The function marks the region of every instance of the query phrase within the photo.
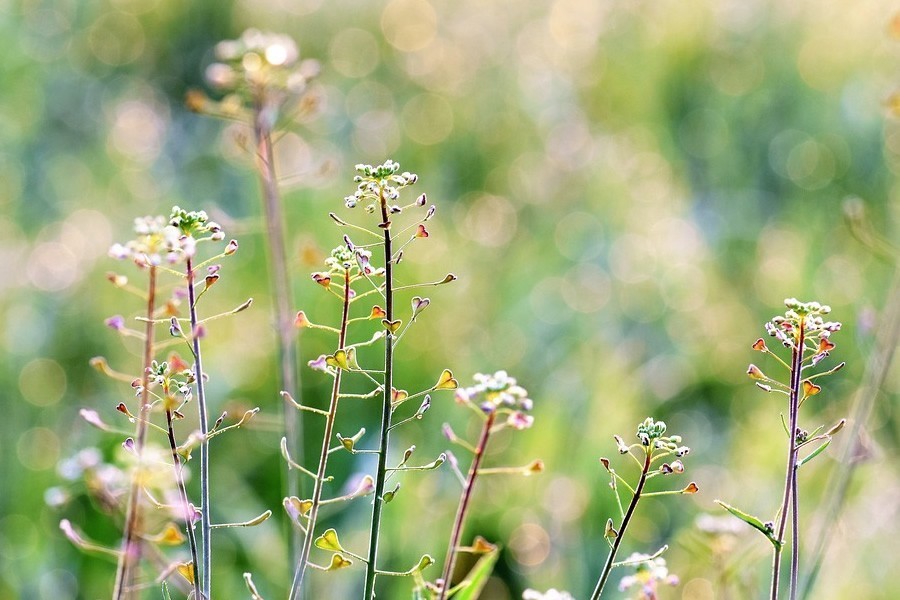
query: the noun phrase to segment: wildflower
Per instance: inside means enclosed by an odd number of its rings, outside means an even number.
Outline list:
[[[653,558],[649,555],[638,553],[634,553],[623,562],[633,563],[634,573],[623,578],[619,584],[619,590],[624,591],[637,586],[635,600],[658,600],[657,589],[660,584],[675,586],[679,584],[679,577],[669,574],[665,559],[659,557]]]

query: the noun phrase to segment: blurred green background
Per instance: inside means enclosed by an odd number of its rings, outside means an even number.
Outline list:
[[[428,241],[408,253],[399,277],[408,282],[457,273],[459,282],[429,291],[433,303],[399,350],[399,387],[420,390],[448,366],[465,385],[475,372],[508,369],[535,399],[535,427],[497,440],[492,465],[546,461],[541,476],[486,479],[478,490],[466,537],[479,533],[505,549],[483,598],[519,598],[526,587],[567,589],[580,599],[589,594],[607,552],[601,531],[615,505],[597,457],[614,454],[613,433],[630,438],[645,415],[665,420],[693,449],[683,481],[697,480],[701,494],[643,503],[622,552],[651,552],[668,541],[667,562],[682,584],[662,592],[664,599],[759,598],[767,582],[768,548],[753,531],[712,535],[697,528],[697,517],[722,514],[712,501],[719,497],[771,519],[782,485],[784,437],[779,420],[780,398],[760,392],[744,375],[753,342],[789,295],[831,304],[843,325],[834,359],[849,363],[808,406],[805,423],[814,427],[848,414],[879,330],[893,268],[850,235],[841,211],[846,196],[859,196],[881,235],[897,241],[900,129],[886,118],[884,103],[896,86],[900,45],[890,34],[891,13],[876,0],[757,1],[429,0],[102,0],[0,1],[0,222],[3,412],[0,416],[0,598],[104,598],[110,594],[115,563],[76,550],[58,531],[65,517],[93,540],[115,546],[119,524],[59,468],[84,448],[98,448],[107,463],[122,464],[121,437],[97,431],[77,417],[83,406],[120,425],[113,407],[133,392],[88,368],[89,358],[104,354],[115,368],[137,375],[140,354],[102,324],[112,314],[136,316],[140,303],[104,281],[110,269],[141,279],[135,269],[106,257],[110,243],[130,239],[133,217],[167,213],[172,204],[209,211],[242,246],[203,308],[209,314],[255,297],[254,309],[211,327],[205,353],[212,409],[261,406],[258,426],[218,438],[212,452],[214,510],[220,519],[244,519],[271,507],[277,516],[257,529],[225,531],[216,537],[213,590],[218,598],[245,598],[241,572],[251,570],[265,598],[282,598],[291,578],[281,502],[280,411],[258,189],[251,162],[235,142],[239,127],[186,111],[185,91],[200,87],[215,43],[253,27],[293,35],[303,55],[321,61],[322,115],[290,129],[276,147],[284,186],[295,301],[315,322],[334,322],[338,309],[308,275],[341,237],[327,216],[353,188],[353,164],[393,158],[421,177],[415,189],[439,207]],[[900,372],[892,368],[868,425],[869,445],[832,540],[815,598],[897,598],[899,497],[897,400]],[[401,494],[387,509],[383,566],[406,568],[426,551],[442,559],[459,489],[449,470],[406,476]],[[475,435],[469,415],[445,395],[421,423],[397,431],[395,451],[415,443],[423,460],[446,448],[441,423]],[[803,539],[815,536],[814,511],[823,499],[838,452],[803,469]],[[323,515],[352,548],[364,548],[367,502]],[[354,598],[361,569],[314,577],[315,598]],[[303,366],[304,396],[311,404],[325,404],[331,381]],[[301,335],[303,363],[330,349],[328,336],[308,330]],[[346,413],[337,430],[350,433],[377,413],[374,402]],[[334,460],[338,482],[373,468],[366,461]],[[381,598],[408,598],[408,582],[385,581]],[[312,419],[306,419],[308,455],[321,443]]]

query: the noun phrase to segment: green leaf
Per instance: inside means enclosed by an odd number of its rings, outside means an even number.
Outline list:
[[[457,590],[453,595],[454,600],[477,600],[492,572],[495,564],[499,556],[499,549],[495,551],[485,554],[480,558],[469,573],[466,578],[456,589]]]
[[[170,594],[168,590],[167,583],[164,581],[162,584],[162,592],[163,600],[171,600],[171,598]]]
[[[763,523],[759,518],[744,512],[719,500],[714,501],[734,516],[738,518],[759,531],[777,548],[781,547],[781,543],[776,539],[772,530]]]
[[[821,453],[831,444],[832,438],[828,437],[825,441],[808,455],[799,461],[798,460],[797,467],[802,467],[802,466],[813,459]]]

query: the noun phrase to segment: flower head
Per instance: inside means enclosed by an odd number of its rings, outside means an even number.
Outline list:
[[[290,99],[299,97],[308,90],[310,80],[317,76],[319,71],[318,61],[301,59],[297,44],[291,37],[284,34],[265,32],[249,28],[238,39],[221,41],[215,48],[216,62],[207,67],[205,76],[211,86],[228,93],[218,109],[226,113],[238,113],[246,107],[261,107],[260,115],[269,127],[273,126],[280,107]],[[197,109],[202,109],[207,101],[198,92],[189,96],[189,105]]]
[[[518,429],[523,429],[531,426],[534,418],[524,413],[530,412],[533,406],[533,402],[528,396],[528,392],[518,384],[515,378],[509,376],[506,371],[501,370],[491,374],[484,374],[478,373],[474,375],[475,385],[465,388],[461,388],[456,391],[457,402],[464,403],[480,403],[480,407],[486,412],[501,410],[510,414],[508,424]]]
[[[619,584],[619,590],[624,591],[635,587],[635,600],[658,600],[657,589],[660,584],[675,586],[679,584],[679,577],[669,574],[665,559],[659,557],[653,558],[649,555],[634,553],[622,562],[633,563],[634,573],[623,578]]]

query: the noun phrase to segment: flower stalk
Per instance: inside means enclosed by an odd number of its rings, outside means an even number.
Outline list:
[[[493,409],[486,416],[463,489],[454,522],[442,574],[442,582],[438,599],[444,600],[448,597],[452,576],[456,563],[462,533],[476,478],[478,474],[494,424],[497,412]]]
[[[830,313],[831,307],[815,302],[801,302],[793,297],[785,300],[786,312],[771,319],[765,326],[767,333],[791,351],[789,364],[770,350],[762,338],[753,343],[752,349],[768,355],[789,372],[789,383],[785,384],[767,375],[753,363],[748,368],[747,373],[763,391],[785,394],[788,398],[788,417],[785,428],[789,438],[784,488],[781,503],[775,520],[764,523],[761,519],[717,500],[730,513],[759,531],[769,540],[773,548],[769,600],[777,600],[780,591],[782,558],[789,515],[791,523],[791,552],[788,589],[790,600],[796,600],[798,592],[800,550],[799,545],[799,489],[797,477],[799,468],[823,452],[847,421],[842,420],[822,434],[822,425],[811,433],[801,428],[799,422],[799,409],[808,399],[820,393],[822,388],[815,380],[840,370],[845,364],[841,363],[828,370],[809,375],[804,372],[812,369],[829,356],[835,345],[829,337],[841,328],[841,323],[826,321],[822,317]],[[804,457],[800,458],[800,449],[815,445]]]
[[[141,510],[140,497],[141,489],[139,476],[134,476],[131,481],[121,550],[118,559],[113,595],[114,600],[120,600],[131,596],[130,590],[134,580],[134,571],[139,563],[142,552],[142,545],[139,539],[141,518]],[[148,279],[146,299],[146,318],[142,359],[140,404],[135,427],[135,452],[138,458],[138,469],[142,468],[142,457],[147,435],[147,411],[150,404],[150,396],[148,386],[149,370],[154,354],[154,327],[153,318],[156,308],[157,269],[151,264],[148,268]]]
[[[297,369],[298,343],[291,313],[292,304],[290,278],[288,273],[286,257],[283,208],[275,170],[272,133],[261,104],[257,102],[254,112],[254,133],[256,144],[257,169],[262,189],[262,196],[266,227],[266,237],[270,268],[270,278],[274,302],[280,382],[280,388],[302,403],[299,373]],[[302,462],[302,417],[299,411],[294,410],[287,403],[283,403],[284,430],[290,453],[297,461]],[[299,494],[299,476],[293,469],[287,469],[287,491],[289,496]],[[295,555],[299,540],[295,529],[292,541]]]
[[[375,598],[375,583],[377,559],[387,466],[392,409],[394,332],[387,327],[384,344],[384,378],[382,390],[382,403],[378,457],[370,532],[370,537],[363,598],[370,600]],[[386,320],[389,324],[395,320],[394,313],[393,250],[388,207],[383,188],[379,187],[378,201],[382,220],[380,226],[384,232],[382,245],[385,268],[384,293]]]
[[[174,431],[173,408],[170,403],[167,393],[165,409],[166,417],[166,431],[175,471],[175,478],[183,514],[192,562],[193,574],[191,581],[195,598],[201,598],[201,584],[197,574],[196,565],[198,565],[198,546],[195,531],[195,523],[196,517],[188,496],[185,483],[183,462],[179,453]]]
[[[308,521],[306,533],[295,570],[290,593],[290,599],[295,600],[299,599],[302,593],[304,577],[308,566],[308,562],[315,535],[318,513],[321,503],[322,488],[326,477],[327,464],[340,395],[341,384],[343,369],[335,369],[334,378],[326,421],[323,435],[322,446],[315,480],[311,507],[308,514]],[[351,270],[348,266],[344,271],[343,299],[342,314],[338,340],[338,349],[346,348],[351,296],[351,285],[352,279]]]
[[[616,535],[599,579],[591,596],[591,600],[598,600],[602,593],[615,563],[615,558],[620,546],[621,542],[634,514],[643,490],[646,483],[651,464],[651,449],[647,448],[639,480],[632,497]]]
[[[194,359],[195,382],[197,390],[199,425],[201,438],[200,447],[201,526],[202,554],[202,565],[199,570],[202,598],[211,600],[211,533],[209,479],[209,457],[208,438],[209,434],[208,411],[205,392],[200,343],[200,334],[196,306],[195,275],[192,256],[186,259],[186,272],[191,330],[191,346]]]

